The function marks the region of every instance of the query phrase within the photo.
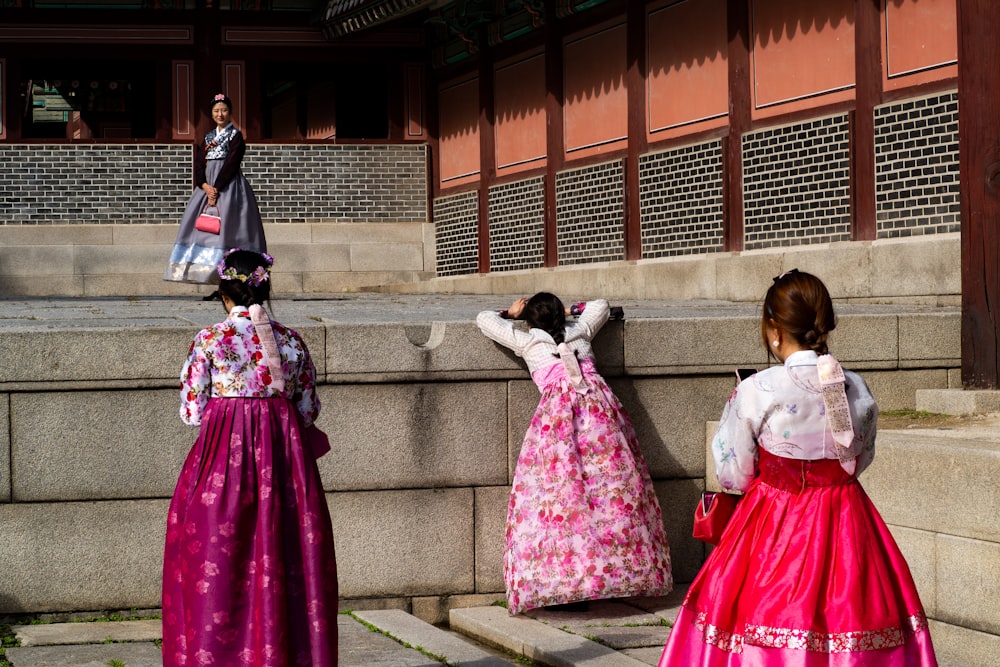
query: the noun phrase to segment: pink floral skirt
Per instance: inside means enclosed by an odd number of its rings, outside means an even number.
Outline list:
[[[522,444],[508,506],[504,566],[508,608],[512,615],[528,609],[583,600],[666,594],[672,589],[671,562],[659,504],[631,422],[616,397],[588,360],[580,364],[590,389],[582,395],[570,387],[561,364],[535,374],[543,395]]]
[[[891,534],[861,486],[833,460],[806,462],[777,457],[760,449],[760,474],[739,503],[719,542],[692,583],[659,662],[659,667],[930,667],[937,666],[924,612],[907,565]]]
[[[298,414],[287,398],[212,398],[209,403],[197,439],[181,471],[168,515],[163,575],[163,661],[164,667],[214,665],[221,667],[256,666],[336,666],[338,589],[331,521],[316,463],[304,444]]]

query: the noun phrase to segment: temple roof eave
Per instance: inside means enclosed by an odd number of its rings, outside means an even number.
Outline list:
[[[421,9],[441,4],[440,0],[328,0],[321,18],[322,29],[329,39],[336,39],[365,30]]]

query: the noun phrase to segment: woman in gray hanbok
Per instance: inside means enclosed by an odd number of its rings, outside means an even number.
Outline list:
[[[231,123],[232,103],[224,94],[216,94],[212,102],[211,115],[217,127],[206,134],[203,143],[194,146],[194,190],[188,202],[163,279],[169,281],[208,284],[218,283],[216,268],[226,249],[237,248],[261,253],[267,251],[261,217],[255,196],[240,168],[246,146],[241,131]],[[222,220],[218,234],[196,228],[196,219],[204,212],[217,216]]]

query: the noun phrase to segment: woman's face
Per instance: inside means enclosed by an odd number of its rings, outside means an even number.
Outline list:
[[[218,127],[223,128],[229,124],[231,116],[231,111],[225,103],[220,102],[213,105],[211,113],[213,119],[216,123]]]

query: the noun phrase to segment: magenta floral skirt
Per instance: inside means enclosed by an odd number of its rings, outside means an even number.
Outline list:
[[[331,521],[315,460],[303,446],[302,429],[293,404],[287,398],[212,398],[208,405],[197,440],[183,467],[168,513],[163,575],[163,666],[282,666],[291,665],[336,666],[338,591]]]
[[[515,471],[508,507],[504,567],[508,607],[511,615],[533,608],[577,601],[643,595],[666,595],[672,588],[671,562],[659,504],[633,428],[621,405],[588,359],[580,364],[590,389],[581,395],[570,386],[561,364],[534,374],[543,394],[525,437]]]

